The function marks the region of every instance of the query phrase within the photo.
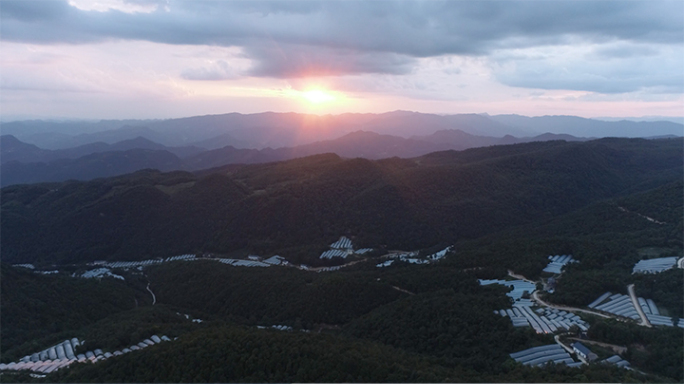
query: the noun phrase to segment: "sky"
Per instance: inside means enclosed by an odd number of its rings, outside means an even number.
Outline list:
[[[169,118],[222,113],[294,112],[324,114],[383,112],[401,110],[447,114],[468,113],[637,117],[642,116],[684,116],[684,1],[399,1],[269,1],[79,0],[64,1],[0,0],[0,114],[3,120],[14,118],[75,118],[84,119]]]

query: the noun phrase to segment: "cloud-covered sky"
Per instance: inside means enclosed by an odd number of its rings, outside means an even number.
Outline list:
[[[161,118],[232,112],[292,111],[314,113],[381,112],[400,109],[439,113],[516,113],[528,115],[568,114],[584,116],[684,116],[684,3],[680,1],[365,1],[204,1],[126,0],[16,1],[0,0],[0,102],[2,117]],[[331,97],[318,104],[307,101],[307,90],[327,92]]]

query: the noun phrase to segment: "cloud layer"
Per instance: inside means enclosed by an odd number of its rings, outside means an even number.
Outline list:
[[[353,1],[293,2],[137,1],[126,0],[128,4],[156,6],[152,12],[88,11],[77,8],[64,1],[5,1],[1,3],[2,38],[7,41],[46,44],[82,44],[113,40],[138,40],[169,44],[242,47],[255,66],[244,75],[284,78],[369,73],[405,74],[411,72],[417,58],[450,55],[486,56],[500,51],[578,44],[605,44],[604,54],[630,56],[639,55],[631,45],[649,44],[682,46],[684,2],[676,1],[574,1],[568,2],[552,1],[484,1],[357,2]],[[203,80],[232,78],[222,63],[212,68],[183,71],[183,77]],[[594,89],[614,91],[621,87],[599,86]],[[503,75],[509,84],[527,84]],[[555,77],[558,72],[547,67],[543,72]],[[621,53],[610,47],[611,43],[620,43]],[[579,81],[591,81],[584,72]]]
[[[6,0],[0,1],[0,34],[4,55],[0,59],[0,96],[6,111],[22,104],[23,111],[52,103],[56,111],[69,101],[77,111],[81,94],[97,95],[102,104],[113,98],[109,105],[141,104],[141,100],[155,100],[161,106],[172,101],[182,105],[215,105],[198,113],[219,113],[232,105],[249,106],[249,98],[260,98],[259,108],[291,110],[298,91],[322,86],[347,93],[359,110],[431,107],[425,111],[447,112],[455,108],[479,108],[471,112],[514,111],[516,107],[560,108],[561,101],[585,102],[583,109],[598,101],[615,108],[628,100],[630,110],[655,108],[656,104],[670,111],[684,98],[684,1],[372,1],[227,1],[121,0]],[[563,104],[569,111],[579,104]]]

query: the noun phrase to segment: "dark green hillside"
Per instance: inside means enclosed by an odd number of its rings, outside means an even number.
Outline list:
[[[356,337],[373,340],[412,352],[437,357],[448,365],[461,365],[470,367],[483,374],[501,372],[502,365],[508,358],[508,353],[530,347],[531,331],[527,329],[514,329],[509,321],[499,316],[493,316],[492,311],[509,306],[503,295],[465,294],[451,290],[440,291],[416,295],[379,308],[370,313],[355,320],[345,327],[345,332]]]
[[[574,254],[582,263],[568,267],[573,272],[560,279],[556,293],[549,298],[554,302],[576,305],[586,305],[598,297],[597,292],[609,291],[626,293],[626,284],[635,283],[639,294],[671,309],[673,314],[682,314],[684,310],[684,278],[679,270],[655,275],[631,275],[634,264],[644,258],[637,250],[647,247],[659,247],[667,251],[662,256],[683,256],[682,230],[684,185],[680,180],[652,190],[594,204],[584,209],[568,214],[537,228],[524,230],[518,229],[513,232],[513,236],[523,236],[536,239],[554,236],[564,239],[568,246],[563,252]],[[658,224],[645,218],[651,217],[662,221]]]
[[[382,305],[407,295],[394,289],[387,282],[375,280],[376,271],[362,271],[319,274],[302,271],[292,268],[240,268],[229,266],[213,261],[197,261],[190,263],[177,263],[151,268],[147,274],[160,303],[189,309],[201,313],[209,313],[229,319],[236,318],[247,322],[267,325],[276,324],[296,325],[311,328],[318,324],[341,325]]]
[[[631,371],[600,365],[576,369],[559,366],[542,370],[513,365],[510,360],[497,372],[478,372],[463,366],[448,366],[437,359],[409,352],[370,341],[354,339],[327,334],[313,334],[250,329],[241,327],[217,325],[181,336],[178,340],[166,343],[93,365],[78,365],[50,376],[51,382],[479,382],[578,382],[653,382],[667,380],[656,376],[644,376]]]
[[[670,327],[652,329],[636,326],[638,325],[610,320],[608,321],[600,321],[591,327],[588,335],[593,339],[609,343],[630,346],[625,356],[637,369],[644,369],[650,372],[656,372],[660,375],[672,378],[681,383],[684,378],[684,345],[682,341],[682,328]]]
[[[2,288],[1,295],[2,310],[1,315],[3,360],[21,357],[12,354],[12,349],[26,342],[48,336],[56,336],[55,342],[64,341],[63,333],[67,334],[89,324],[118,312],[136,308],[136,297],[138,293],[123,282],[115,279],[82,279],[59,275],[42,275],[3,264],[0,272]],[[30,351],[35,352],[37,345],[24,345],[24,353]]]
[[[408,354],[400,350],[368,342],[344,339],[328,335],[294,333],[233,327],[213,327],[209,329],[188,334],[176,341],[170,342],[93,366],[79,366],[59,374],[54,380],[68,382],[296,382],[435,382],[449,378],[459,381],[472,381],[475,377],[472,371],[460,369],[449,369],[423,357]]]
[[[585,143],[548,142],[474,149],[466,151],[437,153],[410,160],[344,160],[334,155],[321,155],[286,162],[242,167],[229,167],[227,171],[199,176],[178,172],[167,174],[145,171],[125,176],[82,183],[65,183],[40,186],[15,186],[2,189],[2,229],[10,234],[2,237],[3,260],[11,262],[69,261],[103,259],[136,259],[202,251],[223,253],[235,251],[282,254],[300,262],[314,262],[318,253],[341,235],[356,237],[356,243],[387,246],[392,249],[417,249],[444,242],[479,237],[519,225],[544,222],[601,200],[651,189],[682,179],[682,140],[604,139]]]

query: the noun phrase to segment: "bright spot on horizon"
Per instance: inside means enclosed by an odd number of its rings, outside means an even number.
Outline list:
[[[303,92],[302,95],[309,103],[314,104],[320,104],[329,102],[333,101],[337,99],[334,95],[328,92],[318,89],[315,89]]]

